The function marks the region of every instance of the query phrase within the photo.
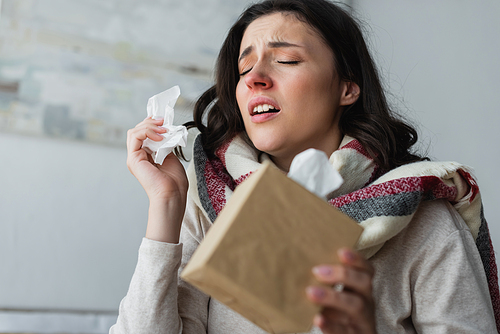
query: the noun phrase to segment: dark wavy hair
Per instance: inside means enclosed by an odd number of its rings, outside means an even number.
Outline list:
[[[215,72],[215,84],[202,94],[195,105],[192,122],[184,124],[189,128],[196,127],[201,133],[203,146],[208,156],[213,156],[217,148],[241,132],[246,135],[244,124],[236,100],[236,86],[239,80],[238,63],[239,49],[244,32],[251,22],[260,17],[275,13],[292,14],[298,19],[310,25],[324,40],[333,52],[335,66],[340,80],[356,83],[360,88],[360,95],[356,102],[342,110],[339,127],[343,135],[348,135],[358,140],[381,167],[388,170],[404,164],[425,159],[411,152],[411,147],[417,142],[417,133],[415,129],[394,114],[389,107],[377,72],[358,24],[343,8],[325,0],[268,0],[253,5],[246,9],[229,31],[218,56]],[[250,145],[250,139],[245,136]]]

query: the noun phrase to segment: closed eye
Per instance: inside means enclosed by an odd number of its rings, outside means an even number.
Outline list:
[[[243,76],[248,73],[253,69],[251,68],[247,70],[240,73],[240,74],[238,75]]]
[[[295,65],[300,63],[300,61],[277,61],[277,63],[282,64]],[[238,75],[243,76],[250,72],[253,68],[251,68],[247,70],[240,73],[240,74]]]

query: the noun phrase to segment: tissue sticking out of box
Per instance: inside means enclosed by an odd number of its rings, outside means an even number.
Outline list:
[[[175,86],[150,98],[147,105],[147,116],[156,119],[163,119],[164,121],[162,127],[166,128],[168,132],[161,134],[164,138],[160,141],[154,141],[148,138],[144,141],[142,147],[152,154],[155,163],[162,164],[167,155],[171,153],[175,147],[179,146],[186,147],[188,131],[185,126],[177,126],[173,125],[174,115],[174,106],[180,94],[180,90],[179,86]]]
[[[322,151],[314,149],[308,149],[295,156],[291,164],[288,176],[289,177],[306,188],[306,189],[320,197],[325,198],[327,195],[336,190],[342,185],[343,179],[339,173],[330,163],[326,154]]]

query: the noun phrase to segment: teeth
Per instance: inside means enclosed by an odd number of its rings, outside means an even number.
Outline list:
[[[253,112],[256,113],[260,113],[269,111],[271,109],[275,109],[275,107],[271,105],[265,104],[261,105],[259,105],[255,107],[254,106]]]

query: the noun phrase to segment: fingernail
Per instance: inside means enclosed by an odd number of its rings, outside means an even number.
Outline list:
[[[356,256],[351,250],[347,249],[341,249],[340,251],[342,256],[348,261],[351,262],[355,260],[356,258]]]
[[[326,293],[323,288],[317,287],[307,287],[306,290],[307,293],[319,299],[322,299],[324,296],[325,298]]]
[[[317,266],[313,268],[313,273],[320,276],[331,276],[333,272],[332,268],[328,266]]]

